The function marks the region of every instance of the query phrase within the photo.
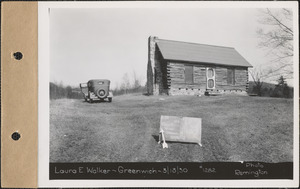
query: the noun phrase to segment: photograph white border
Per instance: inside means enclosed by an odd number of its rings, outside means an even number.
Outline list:
[[[38,187],[125,187],[190,187],[299,187],[299,124],[299,105],[298,101],[299,93],[299,49],[298,38],[299,34],[298,17],[298,2],[276,2],[226,2],[165,2],[161,1],[151,2],[138,2],[123,1],[119,2],[38,2],[38,92]],[[123,8],[171,8],[232,8],[277,8],[281,7],[292,8],[294,13],[294,25],[295,30],[294,41],[294,47],[295,51],[294,58],[294,140],[293,148],[294,150],[293,157],[293,180],[239,180],[49,180],[49,145],[50,141],[49,116],[49,83],[50,45],[49,34],[50,30],[49,11],[52,8],[117,8]]]

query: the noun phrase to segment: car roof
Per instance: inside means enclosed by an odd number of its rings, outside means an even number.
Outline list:
[[[88,81],[88,82],[92,82],[105,81],[109,81],[107,82],[111,81],[107,79],[93,79]]]

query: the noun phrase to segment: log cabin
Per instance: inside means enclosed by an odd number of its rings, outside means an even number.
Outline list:
[[[253,66],[232,47],[226,47],[192,43],[160,39],[151,35],[148,39],[148,55],[147,78],[147,91],[149,95],[159,95],[163,94],[172,95],[192,95],[215,94],[241,94],[246,95],[248,88],[248,68]]]

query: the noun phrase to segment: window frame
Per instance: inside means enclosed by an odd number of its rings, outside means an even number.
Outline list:
[[[194,84],[195,83],[194,78],[194,65],[184,64],[184,80],[185,84]],[[191,82],[187,81],[187,76],[186,78],[187,74],[186,71],[186,67],[191,67],[191,71],[192,69],[191,74],[191,79],[192,77]]]
[[[236,84],[235,77],[236,79],[235,72],[235,68],[227,68],[227,85],[235,85]],[[232,74],[230,76],[229,73],[230,69]],[[229,78],[231,78],[231,82],[229,82]]]

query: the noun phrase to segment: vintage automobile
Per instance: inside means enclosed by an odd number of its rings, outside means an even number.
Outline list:
[[[113,93],[110,91],[110,80],[104,79],[93,79],[95,80],[90,80],[86,83],[80,83],[81,92],[83,93],[85,101],[91,103],[95,101],[103,101],[107,100],[108,102],[112,102]]]

